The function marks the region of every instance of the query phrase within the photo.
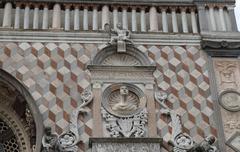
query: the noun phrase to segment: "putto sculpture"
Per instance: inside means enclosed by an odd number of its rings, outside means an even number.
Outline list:
[[[43,136],[42,143],[42,152],[77,152],[78,150],[77,144],[81,139],[78,130],[78,116],[80,113],[84,113],[87,112],[85,108],[92,100],[93,99],[93,95],[90,89],[87,89],[83,91],[81,95],[82,104],[79,106],[74,110],[73,111],[71,116],[70,121],[69,131],[66,132],[57,137],[57,135],[52,133],[50,127],[47,127],[45,130],[45,135]]]
[[[109,34],[111,38],[109,42],[110,45],[117,44],[117,52],[126,52],[126,44],[128,43],[132,44],[133,43],[130,39],[130,34],[131,34],[129,30],[125,29],[123,29],[123,27],[121,23],[117,23],[116,29],[111,29],[109,24],[105,24],[105,32],[106,30]]]

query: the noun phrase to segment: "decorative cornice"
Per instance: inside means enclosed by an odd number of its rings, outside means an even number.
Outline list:
[[[0,42],[53,42],[57,42],[62,43],[60,42],[69,43],[92,43],[96,44],[107,43],[110,39],[108,33],[102,31],[94,32],[79,32],[49,31],[0,31]],[[134,44],[139,45],[137,44],[146,45],[196,45],[200,46],[200,41],[201,39],[199,35],[193,34],[173,34],[153,33],[147,32],[149,33],[132,33],[131,37],[134,43]]]

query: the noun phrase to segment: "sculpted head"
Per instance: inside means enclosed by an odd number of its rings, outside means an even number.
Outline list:
[[[123,27],[122,28],[122,23],[117,23],[117,27],[118,29],[122,29]]]
[[[128,86],[121,86],[120,89],[120,94],[123,95],[128,95],[129,91],[127,87]]]

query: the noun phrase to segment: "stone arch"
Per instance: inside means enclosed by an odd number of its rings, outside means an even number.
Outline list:
[[[43,134],[43,120],[39,110],[33,98],[24,85],[11,75],[2,69],[0,69],[0,82],[1,82],[5,84],[12,89],[19,93],[28,107],[31,115],[33,118],[35,128],[36,142],[35,140],[36,149],[35,147],[36,152],[39,152],[41,149],[41,142]],[[17,115],[14,111],[10,112],[6,110],[8,110],[8,106],[4,107],[4,105],[1,105],[0,110],[0,119],[2,119],[12,130],[15,136],[19,136],[19,140],[23,140],[21,141],[17,141],[23,144],[22,149],[24,151],[28,151],[29,147],[29,142],[27,138],[24,139],[25,135],[25,131],[21,129],[25,127],[23,125],[18,119]]]
[[[117,46],[115,45],[111,45],[104,48],[99,52],[96,54],[92,61],[93,65],[104,65],[123,66],[147,66],[151,65],[151,63],[147,55],[146,55],[142,52],[132,45],[127,45],[126,50],[128,51],[124,52],[117,52]]]

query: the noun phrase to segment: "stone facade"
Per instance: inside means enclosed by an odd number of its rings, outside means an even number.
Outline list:
[[[100,6],[98,0],[89,6],[89,1],[83,1],[80,5],[78,1],[64,1],[40,3],[33,0],[31,4],[27,2],[11,1],[1,2],[2,24],[0,31],[0,82],[13,82],[6,85],[0,85],[0,90],[10,88],[20,94],[29,108],[29,113],[36,126],[33,130],[36,134],[24,134],[25,140],[34,135],[35,141],[31,141],[26,147],[27,151],[61,151],[100,152],[117,151],[117,149],[126,149],[132,152],[139,151],[139,146],[142,151],[156,151],[193,152],[198,150],[207,151],[236,152],[240,151],[238,144],[240,128],[240,78],[240,50],[240,36],[236,31],[235,19],[232,13],[233,1],[185,1],[178,6],[178,2],[171,1],[171,7],[166,7],[167,1],[154,1],[152,6],[140,0],[134,5],[125,6],[122,1],[104,2]],[[1,126],[8,126],[13,130],[12,134],[17,136],[13,129],[26,123],[20,122],[15,126],[0,117]],[[10,95],[4,104],[5,95],[0,95],[0,106],[11,101]],[[117,27],[116,23],[122,21],[122,27]],[[0,108],[0,116],[4,116],[4,110]],[[4,148],[0,139],[0,150]],[[14,98],[15,103],[21,102]],[[8,115],[13,113],[8,109]],[[19,113],[14,119],[20,117]],[[218,15],[221,20],[216,20]],[[28,117],[27,113],[23,117]],[[24,151],[20,147],[19,151]]]

